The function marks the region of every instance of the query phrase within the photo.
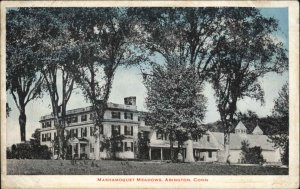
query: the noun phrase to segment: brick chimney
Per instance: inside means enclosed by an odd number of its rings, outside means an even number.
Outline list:
[[[132,105],[136,106],[136,97],[135,96],[131,96],[129,97],[125,97],[124,100],[124,104],[127,105]]]

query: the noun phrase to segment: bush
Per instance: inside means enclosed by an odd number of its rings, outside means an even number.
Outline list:
[[[13,158],[20,159],[51,159],[51,157],[52,153],[51,153],[46,145],[39,145],[33,146],[27,143],[22,143],[20,144],[12,145],[12,146],[11,150],[7,149],[7,159],[15,159]]]
[[[262,151],[261,147],[256,146],[251,148],[248,146],[250,146],[248,142],[249,141],[243,141],[242,144],[242,149],[241,147],[242,153],[242,162],[252,164],[261,164],[265,162],[264,157],[263,159]]]

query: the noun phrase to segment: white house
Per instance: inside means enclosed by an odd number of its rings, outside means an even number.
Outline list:
[[[148,145],[149,149],[148,156],[150,160],[170,160],[170,144],[168,134],[157,132],[151,129],[151,126],[145,124],[144,117],[145,112],[141,112],[137,111],[136,101],[136,97],[128,97],[124,99],[124,104],[108,103],[108,108],[104,115],[103,127],[100,139],[102,142],[104,137],[110,137],[114,131],[126,137],[119,145],[119,149],[116,155],[117,158],[126,159],[132,159],[137,158],[138,133],[143,133],[150,141]],[[90,107],[84,107],[67,111],[67,125],[66,130],[69,131],[70,137],[68,144],[67,154],[72,157],[95,159],[95,139],[93,135],[94,127],[92,119],[95,114]],[[267,162],[276,162],[280,161],[280,154],[279,150],[274,148],[272,143],[268,141],[268,138],[258,126],[258,124],[251,134],[247,134],[247,129],[242,122],[239,122],[235,128],[235,132],[230,134],[230,149],[231,161],[234,163],[241,163],[241,145],[242,141],[246,140],[250,143],[250,147],[259,146],[262,148],[262,153]],[[208,131],[205,135],[194,140],[193,143],[193,152],[195,160],[207,162],[219,161],[220,155],[224,149],[224,134],[220,132],[212,132]],[[40,122],[42,127],[41,132],[41,145],[46,145],[50,148],[54,155],[58,152],[53,148],[54,144],[53,141],[57,134],[54,125],[54,117],[51,115],[41,116]],[[100,158],[109,158],[109,153],[106,152],[106,149],[100,149]],[[184,158],[187,145],[185,142],[182,147]],[[174,142],[174,149],[178,148],[178,143]]]
[[[241,149],[242,145],[241,146],[242,141],[248,141],[250,145],[250,147],[253,147],[258,146],[262,148],[262,154],[266,162],[273,163],[277,163],[281,161],[280,156],[280,149],[278,149],[274,148],[274,144],[270,142],[267,135],[263,135],[263,132],[258,125],[255,128],[251,134],[247,134],[247,129],[244,124],[240,121],[235,128],[235,132],[234,133],[230,133],[230,159],[231,163],[242,163]],[[221,151],[224,150],[224,134],[220,132],[212,132],[212,133],[218,141]]]
[[[101,137],[110,137],[113,131],[125,136],[125,139],[119,145],[120,150],[116,153],[116,157],[119,158],[132,159],[136,157],[134,152],[137,140],[139,121],[139,113],[137,110],[135,97],[124,98],[125,104],[108,103],[108,108],[104,115],[103,127],[101,130]],[[71,137],[68,142],[68,154],[71,154],[76,157],[85,157],[91,159],[95,159],[95,139],[93,135],[94,129],[93,120],[94,113],[90,107],[86,107],[84,108],[75,109],[67,111],[67,120],[68,124],[66,130],[70,132]],[[55,155],[57,152],[53,148],[53,141],[57,134],[57,132],[54,126],[54,118],[51,114],[50,115],[42,116],[40,122],[42,126],[41,133],[41,145],[47,145]],[[105,149],[101,149],[100,153],[100,157],[104,158],[108,158],[108,153],[106,153]]]

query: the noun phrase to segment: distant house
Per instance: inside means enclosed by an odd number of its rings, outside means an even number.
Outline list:
[[[280,156],[280,149],[278,149],[274,148],[274,144],[270,142],[267,135],[263,135],[263,132],[258,125],[255,128],[251,134],[247,134],[247,129],[244,124],[240,121],[235,128],[234,133],[230,133],[230,159],[231,163],[242,163],[241,149],[241,145],[242,141],[248,141],[250,145],[250,147],[254,147],[257,146],[262,148],[262,154],[266,162],[273,162],[271,163],[279,162],[281,161]],[[223,149],[224,151],[224,134],[220,132],[212,132],[213,136],[214,135],[218,142],[221,150],[220,151],[220,155]]]

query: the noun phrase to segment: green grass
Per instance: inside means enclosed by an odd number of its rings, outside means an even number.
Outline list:
[[[87,160],[84,162],[83,160],[77,161],[76,165],[72,165],[70,160],[7,160],[7,174],[10,175],[288,175],[288,168],[253,166],[228,165],[209,163],[178,163],[156,162],[146,161],[148,162],[128,161],[114,161],[110,160],[94,161],[94,166],[92,166],[92,160]]]

